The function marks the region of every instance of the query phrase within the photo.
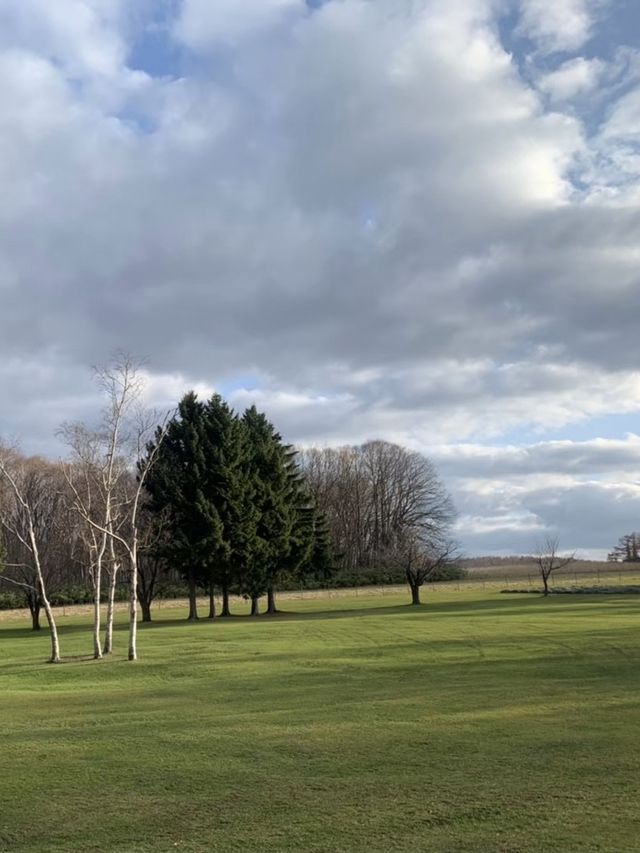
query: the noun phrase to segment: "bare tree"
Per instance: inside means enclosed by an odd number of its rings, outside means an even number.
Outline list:
[[[640,562],[640,533],[634,532],[621,536],[618,543],[608,555],[607,559],[611,562]]]
[[[128,660],[137,660],[137,597],[139,537],[138,520],[146,476],[155,460],[165,429],[164,424],[156,434],[154,452],[144,453],[157,422],[157,413],[143,411],[139,403],[145,386],[140,365],[126,354],[119,354],[108,367],[96,370],[97,383],[107,398],[100,428],[92,432],[81,426],[63,427],[82,471],[87,472],[80,482],[69,471],[67,479],[73,493],[74,506],[79,516],[95,534],[96,556],[108,555],[109,589],[105,651],[111,652],[112,646],[114,606],[117,576],[123,555],[129,567],[129,633]],[[100,573],[97,569],[94,575],[95,606],[94,611],[94,645],[99,637],[100,609]],[[75,435],[89,436],[88,440],[76,441]],[[98,640],[94,656],[100,657]]]
[[[6,534],[20,544],[24,558],[20,563],[11,565],[5,562],[5,568],[17,568],[23,571],[20,581],[11,575],[3,575],[3,579],[32,593],[28,600],[33,601],[32,615],[34,627],[39,626],[38,617],[40,605],[44,608],[50,632],[51,642],[50,662],[57,663],[61,660],[58,632],[53,611],[49,600],[43,562],[43,553],[46,547],[46,537],[55,514],[59,491],[58,484],[53,480],[51,468],[40,460],[27,460],[12,451],[0,448],[0,475],[5,487],[2,491],[0,513],[0,522]]]
[[[315,503],[326,517],[335,551],[341,558],[343,568],[352,571],[388,565],[391,553],[398,557],[412,544],[421,543],[420,552],[428,555],[439,549],[454,516],[452,503],[430,460],[420,454],[384,441],[372,441],[361,446],[332,449],[311,449],[302,452],[300,456],[306,481]]]
[[[94,599],[94,620],[93,631],[94,657],[98,659],[103,655],[100,633],[101,625],[101,599],[103,568],[106,561],[109,580],[104,654],[112,652],[115,590],[120,563],[113,535],[122,522],[122,485],[129,472],[131,435],[129,419],[139,401],[143,388],[140,366],[128,354],[118,354],[109,366],[94,369],[96,382],[106,399],[99,427],[93,430],[82,424],[64,424],[60,431],[72,451],[73,466],[67,469],[67,478],[73,493],[73,504],[84,524],[86,545],[90,555],[92,584]]]
[[[411,593],[411,604],[417,606],[421,604],[420,594],[422,586],[437,577],[439,572],[449,566],[453,565],[457,555],[457,545],[451,540],[445,538],[446,531],[442,531],[443,536],[423,536],[419,530],[408,531],[388,548],[385,557],[385,564],[390,567],[399,568],[403,571]]]
[[[141,513],[140,522],[140,543],[138,551],[138,599],[141,609],[143,622],[152,622],[151,611],[151,605],[157,593],[158,580],[166,564],[163,552],[168,534],[167,523],[168,513],[162,512],[154,513],[146,509]]]
[[[568,556],[560,556],[559,551],[559,537],[547,536],[543,544],[538,547],[535,557],[543,583],[543,592],[544,596],[549,596],[549,581],[553,573],[565,568],[574,561],[575,557],[573,553]]]

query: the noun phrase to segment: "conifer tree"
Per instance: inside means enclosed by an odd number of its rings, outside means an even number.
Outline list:
[[[194,392],[189,392],[179,403],[177,414],[169,424],[155,464],[147,483],[152,509],[167,512],[169,529],[167,557],[184,575],[189,587],[189,620],[198,619],[196,596],[197,585],[207,583],[212,554],[221,543],[223,528],[217,509],[210,499],[206,489],[209,445],[206,433],[206,407],[198,400]],[[149,453],[154,448],[150,444]]]
[[[214,585],[221,589],[223,602],[221,615],[229,616],[229,591],[233,584],[238,582],[255,544],[258,510],[253,501],[254,491],[251,478],[248,434],[243,423],[219,395],[214,395],[205,406],[205,441],[207,462],[204,489],[208,499],[216,511],[221,533],[209,555],[208,576],[210,595],[210,617],[215,615],[213,591]]]
[[[270,613],[275,611],[274,581],[278,573],[284,566],[289,555],[295,518],[293,510],[292,489],[287,456],[287,448],[283,445],[281,437],[266,417],[253,406],[244,413],[243,420],[249,447],[248,476],[252,486],[254,506],[258,514],[258,519],[252,555],[241,583],[242,592],[251,599],[251,614],[258,615],[258,598],[267,591]]]

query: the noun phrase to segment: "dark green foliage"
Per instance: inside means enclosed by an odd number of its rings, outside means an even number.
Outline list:
[[[228,594],[232,589],[251,599],[257,612],[257,599],[267,591],[270,611],[275,610],[274,591],[282,575],[300,580],[306,573],[325,581],[333,568],[327,523],[312,503],[296,461],[296,452],[284,442],[265,415],[252,406],[240,419],[218,394],[202,403],[190,392],[180,402],[177,414],[171,422],[147,482],[151,511],[164,513],[168,527],[164,556],[168,565],[180,570],[190,586],[191,618],[195,618],[195,590],[197,584],[209,591],[212,617],[214,613],[213,589],[223,591],[223,615],[228,615]]]
[[[5,591],[1,591],[0,594],[0,610],[5,610],[20,609],[24,607],[24,596],[18,593]]]
[[[256,547],[256,529],[259,513],[254,498],[254,482],[250,475],[248,445],[244,425],[218,394],[205,403],[198,401],[194,393],[189,393],[180,402],[177,415],[171,422],[147,485],[152,510],[166,512],[169,530],[165,555],[168,563],[181,571],[189,584],[191,601],[190,618],[196,618],[195,603],[196,584],[210,591],[217,585],[227,594],[232,585],[238,584],[251,565]]]
[[[222,590],[224,599],[223,615],[228,615],[227,597],[231,588],[242,586],[244,578],[250,573],[259,547],[258,536],[258,526],[260,518],[260,508],[256,500],[256,482],[251,470],[252,455],[248,434],[244,424],[219,395],[214,395],[205,407],[208,464],[205,489],[208,499],[216,510],[221,526],[222,536],[211,554],[209,581],[211,591],[215,585]]]
[[[291,554],[293,533],[296,521],[296,485],[293,479],[288,450],[282,443],[281,437],[263,413],[251,406],[242,417],[248,449],[247,479],[250,486],[257,518],[255,533],[239,585],[241,592],[253,600],[268,590],[273,590],[279,572],[284,568]]]
[[[222,536],[222,525],[216,509],[206,493],[210,446],[206,433],[206,406],[191,391],[179,403],[177,414],[169,424],[154,465],[149,474],[146,485],[152,510],[166,513],[169,532],[166,547],[167,560],[182,572],[190,586],[190,618],[196,618],[195,601],[196,584],[206,583],[212,554],[219,548]]]

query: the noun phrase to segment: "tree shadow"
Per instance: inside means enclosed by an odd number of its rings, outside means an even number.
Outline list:
[[[169,627],[189,626],[258,625],[276,625],[289,622],[331,620],[350,618],[363,619],[401,613],[418,617],[427,617],[441,615],[459,618],[472,616],[497,618],[501,615],[556,613],[568,613],[587,605],[605,605],[609,609],[637,612],[636,594],[609,595],[575,594],[545,597],[541,594],[525,594],[484,599],[468,599],[440,601],[427,595],[420,605],[413,605],[410,601],[398,604],[321,609],[307,611],[281,609],[275,614],[262,614],[256,617],[245,613],[213,618],[202,617],[197,620],[190,620],[183,616],[168,618],[160,617],[148,622],[139,622],[138,629],[143,632]],[[29,638],[46,640],[48,633],[47,627],[36,633],[25,626],[0,628],[0,656],[2,651],[2,637],[9,639]],[[78,624],[59,625],[60,636],[84,634],[90,629],[89,621]],[[120,634],[128,630],[128,622],[115,622],[114,632]]]

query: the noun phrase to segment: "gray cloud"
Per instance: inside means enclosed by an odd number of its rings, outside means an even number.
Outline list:
[[[534,42],[526,80],[500,40],[499,14],[505,5],[483,0],[395,0],[391,3],[332,0],[313,12],[297,0],[234,0],[232,11],[194,0],[182,4],[176,20],[152,21],[155,5],[80,1],[5,0],[0,11],[0,176],[4,190],[0,203],[0,352],[8,366],[0,375],[5,406],[0,433],[23,435],[26,447],[46,448],[56,422],[88,412],[91,400],[86,368],[119,346],[149,357],[157,381],[176,391],[196,382],[210,389],[246,376],[233,399],[260,401],[294,440],[333,443],[382,436],[425,449],[436,443],[492,437],[521,426],[549,427],[640,408],[638,373],[638,164],[628,150],[635,129],[633,56],[600,62],[591,97],[608,103],[596,128],[569,102],[551,108],[533,84],[557,67],[544,53],[582,46],[592,30],[595,5],[568,0],[555,6],[553,40],[538,2],[519,3],[519,29]],[[127,65],[137,38],[158,32],[182,57],[181,64],[155,76]],[[518,459],[495,461],[492,476],[512,476],[499,467],[553,473],[571,464],[561,448],[524,449]],[[509,513],[530,513],[515,497]],[[463,464],[492,466],[462,455]]]

